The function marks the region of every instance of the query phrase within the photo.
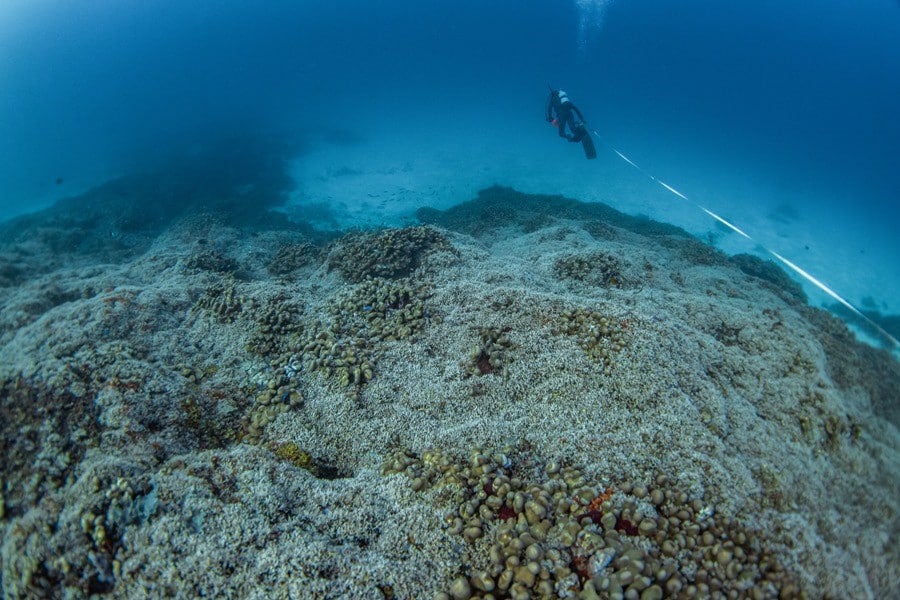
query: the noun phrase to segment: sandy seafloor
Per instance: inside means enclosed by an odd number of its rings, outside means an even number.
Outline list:
[[[58,597],[385,598],[478,597],[480,584],[498,597],[684,597],[720,591],[735,597],[889,598],[898,596],[900,366],[888,353],[857,342],[840,320],[804,301],[802,291],[777,268],[756,258],[729,258],[675,227],[558,196],[528,196],[504,187],[450,191],[471,200],[449,210],[421,210],[410,227],[334,236],[301,224],[220,203],[149,208],[137,201],[146,182],[127,180],[4,225],[0,253],[0,437],[3,454],[0,488],[0,589],[5,598]],[[358,176],[351,165],[322,179],[317,198],[330,180]],[[379,191],[370,179],[366,192],[377,207]],[[335,217],[324,211],[310,220],[321,226]]]

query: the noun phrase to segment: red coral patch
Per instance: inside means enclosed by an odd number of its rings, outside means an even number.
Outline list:
[[[631,536],[635,536],[638,535],[638,527],[636,526],[630,521],[621,517],[618,517],[615,526],[616,530]]]

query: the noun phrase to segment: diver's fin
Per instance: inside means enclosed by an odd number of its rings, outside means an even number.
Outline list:
[[[597,156],[597,152],[592,138],[590,134],[586,131],[585,131],[581,141],[583,146],[584,152],[587,159],[595,159]]]

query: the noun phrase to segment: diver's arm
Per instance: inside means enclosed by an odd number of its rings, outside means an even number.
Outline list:
[[[578,107],[573,104],[570,103],[570,106],[573,111],[577,114],[580,121],[584,122],[585,120],[581,112],[578,108]]]

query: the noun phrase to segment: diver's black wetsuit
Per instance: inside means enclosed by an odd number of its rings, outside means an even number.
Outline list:
[[[567,139],[572,142],[579,142],[587,133],[583,123],[584,119],[582,114],[578,108],[569,100],[565,92],[561,90],[551,90],[547,103],[547,109],[546,118],[548,122],[557,121],[559,136]],[[572,134],[566,132],[567,125]],[[578,120],[574,119],[577,114]]]

